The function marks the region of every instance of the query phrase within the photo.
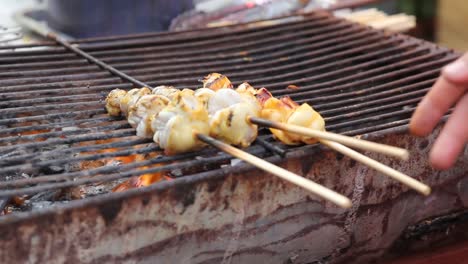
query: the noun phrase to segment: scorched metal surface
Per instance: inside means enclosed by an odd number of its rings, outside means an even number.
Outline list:
[[[230,167],[230,158],[212,149],[172,157],[158,156],[160,150],[148,141],[137,138],[125,120],[108,117],[103,108],[103,98],[113,88],[131,89],[133,85],[60,46],[53,43],[0,47],[0,124],[1,128],[0,147],[0,197],[5,200],[18,195],[34,195],[81,186],[93,186],[147,173],[170,172],[173,180],[161,182],[149,187],[117,193],[101,191],[75,201],[58,201],[50,206],[26,212],[15,212],[0,218],[0,257],[7,262],[53,263],[70,262],[97,263],[155,263],[229,263],[310,263],[315,261],[336,262],[365,262],[382,256],[406,227],[426,218],[462,209],[468,201],[466,187],[467,151],[454,169],[447,172],[435,172],[427,164],[427,152],[434,138],[418,139],[406,135],[406,125],[416,105],[435,80],[441,67],[459,56],[449,50],[406,36],[377,31],[332,17],[325,13],[316,13],[298,21],[259,28],[243,26],[193,31],[81,40],[73,43],[89,54],[135,78],[154,86],[165,84],[183,88],[195,88],[200,85],[196,80],[211,72],[223,72],[236,84],[247,81],[256,87],[266,86],[275,96],[288,95],[295,100],[312,104],[325,118],[328,130],[350,135],[357,135],[409,149],[413,154],[409,162],[401,162],[370,153],[365,153],[432,186],[433,194],[426,198],[359,164],[318,146],[285,147],[274,141],[268,133],[261,133],[260,141],[246,150],[353,198],[354,206],[350,211],[344,211],[305,192],[242,163]],[[116,157],[137,154],[150,155],[148,159],[117,165],[104,162]],[[100,166],[89,168],[80,167],[85,161],[102,162]]]

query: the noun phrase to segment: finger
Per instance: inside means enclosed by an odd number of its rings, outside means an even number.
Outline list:
[[[468,138],[468,121],[467,117],[468,111],[468,94],[465,94],[459,102],[451,116],[442,130],[433,147],[430,154],[430,161],[435,168],[442,169],[448,169],[453,165],[459,155],[466,145]]]
[[[468,53],[465,53],[462,57],[458,59],[454,62],[450,64],[443,68],[442,73],[443,76],[450,82],[457,84],[465,85],[468,84]]]
[[[418,106],[412,117],[410,124],[410,129],[413,134],[421,136],[425,136],[431,132],[437,124],[441,118],[447,111],[465,92],[468,85],[468,53],[466,55],[444,68],[441,75],[428,93],[423,99]]]

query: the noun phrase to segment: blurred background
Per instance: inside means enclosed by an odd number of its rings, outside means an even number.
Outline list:
[[[85,38],[160,31],[170,31],[219,26],[263,20],[294,14],[301,14],[320,9],[331,10],[340,16],[371,26],[408,34],[461,51],[468,51],[468,29],[465,29],[465,23],[468,18],[468,0],[384,0],[380,1],[326,0],[176,0],[169,1],[159,0],[141,0],[137,1],[119,0],[66,0],[0,0],[0,23],[1,43],[37,41],[37,37],[20,27],[17,18],[28,18],[70,38]]]

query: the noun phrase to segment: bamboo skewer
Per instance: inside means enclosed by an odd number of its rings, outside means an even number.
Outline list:
[[[376,152],[398,157],[402,159],[407,160],[409,156],[408,151],[404,149],[367,141],[345,136],[333,133],[316,130],[299,126],[281,123],[254,117],[249,117],[248,120],[252,123],[289,132],[316,138],[323,144],[338,152],[339,152],[372,168],[392,178],[425,195],[429,195],[431,191],[430,187],[410,177],[379,162],[368,157],[341,144],[343,144],[357,148]]]
[[[200,140],[231,155],[255,166],[263,170],[281,178],[307,190],[339,206],[343,208],[350,208],[352,204],[350,199],[323,186],[273,164],[268,162],[248,153],[217,140],[209,136],[201,134],[195,132],[196,137]]]
[[[352,147],[364,150],[371,151],[397,157],[403,160],[407,160],[409,157],[409,153],[407,150],[400,148],[377,143],[341,135],[334,133],[323,131],[316,130],[304,127],[288,124],[277,122],[255,117],[249,117],[248,119],[251,123],[281,130],[297,134],[315,138],[320,139],[328,140],[336,142]]]
[[[431,188],[423,183],[420,182],[411,177],[389,167],[381,163],[366,156],[338,143],[322,139],[320,142],[334,150],[343,154],[374,169],[402,183],[426,196],[431,193]]]

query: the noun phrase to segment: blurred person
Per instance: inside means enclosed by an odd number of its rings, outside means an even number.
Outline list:
[[[452,167],[457,159],[464,149],[468,140],[468,95],[467,91],[468,83],[468,52],[461,57],[443,68],[441,74],[436,82],[418,106],[412,117],[410,124],[410,131],[417,136],[425,136],[431,133],[440,120],[453,105],[456,105],[453,112],[441,131],[432,148],[430,154],[430,161],[433,167],[437,169],[448,169]]]

